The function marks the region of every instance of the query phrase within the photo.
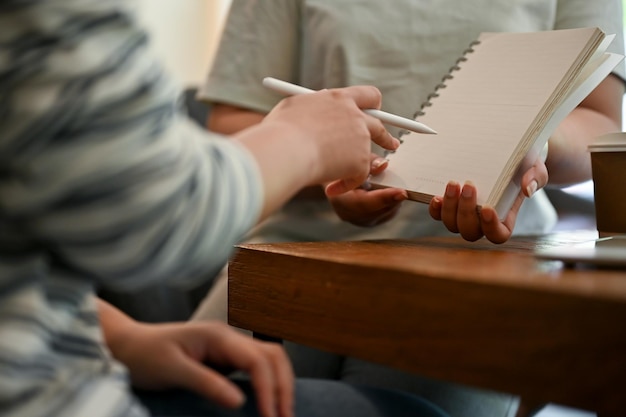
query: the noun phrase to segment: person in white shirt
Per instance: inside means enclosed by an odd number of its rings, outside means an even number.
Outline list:
[[[378,86],[383,95],[383,110],[410,118],[480,32],[515,31],[535,31],[596,26],[616,36],[609,50],[624,54],[621,0],[515,0],[499,1],[475,0],[444,0],[433,2],[416,0],[384,1],[350,0],[232,0],[230,12],[223,32],[219,49],[198,98],[212,105],[207,127],[212,131],[232,133],[259,122],[281,96],[262,87],[260,80],[270,76],[316,90],[350,85],[367,84]],[[525,175],[517,205],[503,222],[499,222],[488,209],[476,216],[473,185],[450,184],[429,206],[403,201],[403,197],[388,190],[367,192],[363,190],[328,199],[320,189],[309,188],[259,226],[246,238],[256,242],[345,240],[408,238],[456,233],[471,241],[484,237],[498,244],[515,235],[541,234],[550,231],[557,221],[556,212],[542,189],[546,185],[559,187],[587,180],[591,175],[587,143],[599,134],[621,130],[621,104],[624,91],[624,68],[623,63],[563,121],[551,137],[545,165],[541,160]],[[292,347],[292,356],[298,374],[321,376],[351,381],[365,381],[421,393],[442,406],[456,417],[499,417],[515,413],[516,400],[509,396],[478,391],[402,374],[354,359],[334,357],[320,353],[301,354],[302,348]],[[226,277],[222,272],[194,317],[226,320]],[[392,134],[397,135],[399,129],[388,127]]]

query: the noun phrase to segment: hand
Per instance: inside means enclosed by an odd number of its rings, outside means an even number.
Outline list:
[[[194,391],[225,407],[234,408],[241,406],[245,399],[238,387],[221,374],[202,363],[206,361],[220,366],[231,367],[247,372],[257,395],[259,412],[264,417],[293,417],[293,394],[294,376],[288,359],[282,348],[276,344],[259,341],[243,335],[220,322],[198,322],[155,324],[133,322],[109,344],[114,356],[128,367],[134,386],[145,389],[162,389],[180,387]]]
[[[359,226],[374,226],[386,222],[395,216],[402,202],[408,198],[405,190],[392,188],[388,188],[376,190],[369,190],[358,188],[337,196],[330,196],[329,200],[338,216],[343,220]],[[389,165],[387,160],[372,153],[371,160],[370,174],[375,175],[380,173]]]
[[[338,195],[358,187],[367,179],[369,171],[371,140],[387,150],[395,150],[399,145],[399,141],[391,136],[379,120],[365,113],[360,109],[373,108],[380,108],[381,96],[378,88],[367,86],[354,86],[339,89],[323,90],[310,94],[289,97],[281,101],[265,118],[263,123],[283,123],[288,128],[295,129],[292,138],[305,136],[307,144],[313,145],[311,152],[316,156],[317,163],[312,167],[314,183],[318,184],[333,181],[327,188],[326,193],[331,196]]]
[[[494,243],[503,243],[511,237],[519,210],[525,198],[530,197],[539,189],[544,187],[548,181],[548,173],[543,159],[539,158],[535,163],[522,177],[522,188],[511,209],[502,221],[500,221],[494,207],[484,206],[479,210],[476,201],[477,190],[475,186],[468,182],[461,187],[459,183],[452,181],[447,185],[444,197],[437,196],[432,199],[429,206],[429,212],[432,218],[442,221],[449,231],[460,234],[465,239],[469,241],[475,241],[483,237]]]

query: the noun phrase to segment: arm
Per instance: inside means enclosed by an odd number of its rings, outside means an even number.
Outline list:
[[[585,181],[591,178],[590,158],[586,147],[597,137],[603,134],[622,130],[622,101],[624,94],[624,82],[614,75],[610,75],[561,123],[549,141],[549,149],[546,164],[550,177],[549,184],[564,185]]]
[[[287,356],[279,345],[260,341],[245,336],[222,323],[214,322],[197,322],[156,324],[138,323],[103,300],[98,299],[98,311],[106,344],[115,358],[128,367],[134,386],[145,389],[185,388],[196,392],[225,407],[232,408],[240,407],[246,400],[238,387],[218,372],[205,365],[206,361],[214,364],[242,370],[249,374],[257,395],[259,412],[264,417],[276,416],[293,417],[293,390],[294,376]]]
[[[248,110],[243,108],[220,103],[216,103],[211,108],[207,122],[207,128],[212,131],[228,135],[231,135],[252,126],[260,123],[263,119],[265,115],[259,112]]]
[[[260,123],[266,115],[256,111],[221,103],[216,103],[212,105],[206,124],[208,130],[228,135],[234,134],[240,131]],[[314,199],[320,200],[325,198],[323,188],[319,185],[314,185],[305,187],[298,191],[293,198],[294,200],[303,199],[305,200]]]

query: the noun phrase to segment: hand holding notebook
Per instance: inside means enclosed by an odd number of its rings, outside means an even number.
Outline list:
[[[504,218],[519,195],[521,175],[534,163],[556,127],[612,70],[624,57],[604,52],[612,38],[596,28],[584,28],[528,33],[483,33],[443,79],[441,84],[417,114],[417,120],[437,130],[438,135],[427,140],[409,133],[403,137],[403,145],[394,153],[389,155],[389,167],[381,174],[371,179],[373,187],[392,187],[406,189],[411,200],[429,203],[434,196],[442,194],[449,180],[461,183],[472,181],[478,191],[477,204],[494,206],[499,217]]]

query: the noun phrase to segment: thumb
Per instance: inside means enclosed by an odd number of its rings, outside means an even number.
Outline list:
[[[325,192],[328,197],[334,197],[342,194],[352,190],[360,186],[364,182],[353,178],[349,179],[337,180],[328,184],[325,189]]]
[[[381,157],[375,154],[372,154],[371,158],[370,169],[370,175],[377,175],[384,171],[387,167],[389,162],[386,158]]]

